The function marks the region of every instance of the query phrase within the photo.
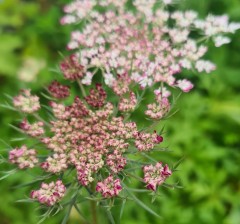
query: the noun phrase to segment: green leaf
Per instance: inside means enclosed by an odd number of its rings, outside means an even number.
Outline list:
[[[21,199],[16,201],[18,203],[32,203],[36,201],[36,200],[29,198],[25,199]]]
[[[143,189],[142,189],[128,188],[129,191],[135,192],[144,193],[149,192],[149,190]]]
[[[11,175],[15,174],[17,171],[17,169],[15,169],[5,172],[3,172],[5,175],[1,177],[0,176],[0,181],[4,179],[5,179]]]
[[[24,133],[21,129],[11,124],[9,124],[10,127],[17,131],[21,133]]]
[[[126,199],[122,201],[121,210],[120,211],[119,220],[121,220],[125,206],[126,202]],[[119,222],[120,224],[120,221]]]
[[[107,214],[109,220],[111,224],[115,224],[115,221],[110,210],[107,208],[105,208],[105,210]]]
[[[183,157],[173,165],[172,170],[175,171],[176,171],[176,170],[181,163],[182,163],[185,158],[185,156]]]
[[[129,195],[136,203],[151,214],[159,218],[161,218],[161,216],[160,216],[154,211],[145,204],[140,200],[133,194],[132,193],[125,184],[122,183],[122,184]]]

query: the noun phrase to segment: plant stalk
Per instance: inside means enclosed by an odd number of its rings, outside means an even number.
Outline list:
[[[84,88],[80,80],[78,79],[77,78],[77,82],[81,90],[82,94],[84,98],[87,96]]]
[[[97,202],[93,200],[91,200],[90,203],[91,210],[92,216],[92,224],[98,224],[97,209],[97,204],[96,204]],[[94,192],[94,184],[92,183],[91,187],[91,191]]]

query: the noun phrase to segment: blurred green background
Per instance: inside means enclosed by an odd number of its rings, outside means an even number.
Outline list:
[[[132,202],[127,203],[122,220],[122,224],[132,224],[136,223],[145,224],[186,224],[190,223],[199,224],[240,224],[240,95],[240,30],[233,37],[232,43],[219,48],[210,47],[207,57],[217,64],[217,70],[211,74],[199,74],[191,77],[196,87],[192,92],[181,96],[177,103],[178,113],[163,123],[166,128],[166,142],[170,145],[171,152],[160,154],[157,159],[174,163],[184,155],[185,159],[175,174],[169,179],[169,183],[180,182],[182,189],[168,189],[162,188],[162,196],[151,205],[151,198],[145,194],[136,194],[139,198],[149,204],[163,219],[156,219]],[[59,52],[65,54],[65,47],[69,38],[71,27],[63,27],[59,25],[59,20],[62,14],[62,6],[68,1],[60,0],[49,1],[45,0],[0,0],[0,104],[4,103],[6,98],[3,94],[16,95],[21,88],[31,88],[38,93],[41,89],[57,75],[50,68],[55,68],[61,57]],[[0,224],[36,224],[42,211],[36,210],[36,205],[24,203],[16,203],[15,201],[23,198],[29,193],[30,188],[15,189],[14,186],[32,180],[31,174],[25,172],[21,172],[0,182]],[[209,13],[218,14],[228,14],[231,20],[240,21],[240,0],[187,0],[181,2],[178,7],[182,9],[195,9],[202,17]],[[11,129],[8,124],[15,122],[16,114],[6,109],[0,108],[0,120],[1,124],[0,135],[2,140],[14,146],[19,142],[10,142],[11,138],[19,137],[18,133]],[[48,224],[59,224],[64,214],[60,214],[44,222]],[[82,223],[73,211],[69,224]],[[8,147],[4,142],[0,142],[0,153],[5,156],[7,155],[4,150]],[[11,169],[8,165],[2,164],[0,170]],[[87,209],[84,214],[88,216]],[[116,207],[115,212],[120,208]]]

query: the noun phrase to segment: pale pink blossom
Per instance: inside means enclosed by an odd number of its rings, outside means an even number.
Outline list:
[[[103,182],[98,182],[96,187],[96,191],[102,194],[103,197],[108,198],[115,197],[121,192],[122,188],[120,181],[120,179],[116,179],[114,180],[113,176],[109,176],[109,177],[102,181]]]
[[[35,149],[28,149],[24,144],[22,147],[13,149],[9,153],[9,162],[17,165],[20,169],[29,168],[33,168],[38,162],[37,156],[36,158],[37,153]]]
[[[180,88],[183,92],[189,92],[194,86],[189,80],[183,79],[184,80],[179,80],[178,79],[177,84],[176,86]]]
[[[39,110],[40,108],[39,97],[35,95],[31,95],[31,91],[26,89],[21,91],[20,95],[17,96],[13,98],[13,105],[19,110],[25,113],[26,113],[30,114],[35,112]]]
[[[64,185],[61,180],[57,180],[56,182],[52,182],[48,184],[47,183],[43,183],[42,182],[41,187],[39,190],[35,190],[31,192],[31,197],[32,199],[36,199],[42,204],[44,204],[48,206],[52,206],[60,201],[64,196],[66,191],[66,187]]]
[[[148,165],[143,167],[144,175],[144,181],[147,185],[147,189],[154,191],[156,191],[157,187],[158,186],[164,183],[166,179],[170,176],[171,176],[172,172],[169,168],[168,165],[163,166],[161,162],[157,162],[155,166],[153,165]]]
[[[198,72],[202,72],[205,71],[206,73],[210,73],[212,71],[216,69],[215,63],[214,65],[212,62],[203,60],[200,60],[196,62],[195,68],[196,68]]]
[[[20,128],[27,134],[33,137],[35,137],[40,136],[44,134],[44,128],[43,130],[44,123],[42,122],[36,122],[32,124],[30,124],[25,118],[20,124]]]
[[[213,38],[213,40],[215,44],[216,47],[219,47],[225,44],[227,44],[231,42],[231,39],[227,37],[223,36],[215,36],[217,37]]]

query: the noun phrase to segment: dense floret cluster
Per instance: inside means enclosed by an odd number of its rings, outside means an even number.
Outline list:
[[[163,141],[162,131],[157,131],[159,122],[167,117],[172,107],[171,93],[173,88],[177,88],[186,93],[190,91],[194,86],[188,78],[178,78],[177,74],[181,73],[185,70],[210,73],[217,67],[210,61],[203,58],[209,48],[200,40],[212,40],[216,47],[229,43],[230,39],[227,35],[240,29],[240,23],[229,23],[227,15],[219,16],[208,15],[205,20],[198,19],[197,13],[193,11],[180,12],[172,10],[168,11],[168,5],[173,3],[173,0],[132,0],[130,10],[126,6],[127,0],[76,0],[63,8],[66,14],[61,20],[61,24],[72,24],[81,23],[82,28],[72,32],[68,49],[73,52],[60,63],[59,70],[64,79],[64,85],[55,80],[45,89],[47,93],[42,95],[49,100],[48,105],[40,105],[40,97],[32,95],[30,90],[22,90],[19,95],[13,98],[14,110],[18,110],[23,117],[18,129],[22,133],[27,135],[31,141],[38,141],[33,147],[24,145],[12,149],[9,153],[9,162],[18,166],[19,169],[34,168],[47,176],[39,178],[36,182],[46,181],[49,183],[42,182],[39,190],[31,191],[31,200],[37,201],[46,206],[61,208],[61,203],[66,197],[67,192],[74,192],[65,204],[74,205],[80,189],[85,189],[89,197],[81,196],[85,199],[91,199],[103,204],[109,200],[112,206],[115,198],[126,200],[130,188],[125,183],[131,183],[131,177],[139,180],[151,193],[156,195],[160,185],[164,185],[166,180],[175,170],[151,157],[152,154],[164,150],[161,146]],[[140,119],[146,119],[145,127],[141,127],[138,123]],[[144,173],[139,174],[136,169]]]

